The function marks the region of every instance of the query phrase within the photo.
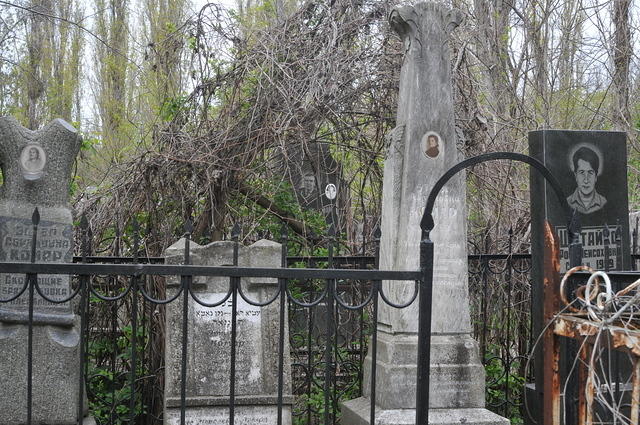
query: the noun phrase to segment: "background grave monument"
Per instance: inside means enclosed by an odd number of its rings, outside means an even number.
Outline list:
[[[55,120],[39,131],[29,131],[12,118],[2,117],[0,121],[0,153],[3,182],[0,192],[0,262],[27,262],[31,261],[32,215],[37,206],[41,217],[37,237],[36,262],[72,262],[73,251],[72,215],[69,206],[69,186],[72,165],[80,147],[81,139],[76,130],[62,119]],[[75,325],[77,321],[70,303],[55,304],[46,301],[36,293],[34,299],[33,332],[33,423],[44,423],[54,425],[66,425],[77,424],[79,387],[79,334]],[[0,425],[26,424],[27,405],[28,289],[19,298],[7,303],[0,303],[0,380],[2,387],[0,394]],[[70,277],[59,275],[38,275],[38,284],[44,294],[53,299],[64,299],[70,295]],[[0,273],[0,299],[9,299],[19,293],[25,285],[25,275]]]
[[[570,207],[577,209],[581,228],[580,239],[582,246],[582,264],[598,270],[630,270],[630,249],[627,173],[626,136],[625,132],[552,130],[529,132],[529,154],[542,162],[560,182]],[[560,240],[560,272],[564,274],[569,268],[569,242],[566,216],[547,182],[536,172],[530,172],[531,207],[532,299],[533,334],[538,337],[546,325],[543,315],[543,278],[544,224],[547,220],[554,228]],[[526,399],[533,417],[528,419],[529,423],[540,422],[544,376],[542,344],[538,344],[534,356],[535,384],[526,384]],[[568,362],[572,362],[577,352],[570,346],[575,345],[572,341],[564,341],[563,346],[564,355],[561,362],[561,378],[564,383]],[[618,359],[615,363],[628,370],[630,366],[626,355],[612,352]],[[577,400],[565,403],[567,414],[576,417]],[[568,391],[577,388],[577,383],[568,386]],[[578,396],[576,392],[567,399]]]
[[[449,168],[461,160],[456,144],[448,43],[448,33],[460,23],[460,13],[433,2],[395,8],[390,17],[391,26],[404,40],[405,54],[400,77],[400,91],[396,126],[389,136],[388,156],[385,162],[382,212],[381,269],[398,270],[415,270],[419,268],[420,219],[429,193],[438,178]],[[430,388],[430,423],[505,424],[509,421],[484,409],[484,370],[479,360],[477,346],[471,335],[467,279],[465,178],[460,173],[445,186],[435,205],[434,218],[436,225],[431,235],[435,245]],[[342,424],[359,425],[369,424],[370,403],[376,402],[376,425],[415,424],[416,375],[418,318],[417,301],[409,308],[397,310],[380,301],[378,337],[376,401],[370,399],[371,352],[365,362],[364,397],[344,403]],[[402,284],[383,282],[385,293],[396,302],[410,299],[414,286],[413,281]]]
[[[186,399],[186,424],[191,425],[225,425],[229,423],[229,408],[232,302],[230,298],[218,307],[205,307],[189,298]],[[235,424],[240,425],[268,425],[277,423],[279,313],[279,299],[262,308],[249,304],[238,295],[237,314],[236,368],[235,391]],[[180,415],[182,335],[182,297],[167,306],[166,346],[165,423],[175,425],[179,423]],[[239,246],[238,265],[250,267],[281,267],[281,245],[267,240],[261,240],[248,247]],[[212,266],[233,265],[234,242],[220,241],[203,246],[190,242],[191,264]],[[224,298],[229,288],[229,277],[197,277],[192,284],[197,297],[208,304]],[[261,303],[270,300],[277,291],[278,283],[276,279],[258,278],[242,279],[242,288],[248,299]],[[283,425],[291,425],[291,379],[287,315],[285,311],[284,356]],[[181,239],[165,251],[167,264],[181,264],[184,258],[185,239]],[[177,277],[167,283],[169,297],[175,294],[180,282]]]

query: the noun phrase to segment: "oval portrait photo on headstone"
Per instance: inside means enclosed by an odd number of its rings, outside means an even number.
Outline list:
[[[333,200],[336,198],[337,194],[337,188],[334,184],[330,183],[326,185],[325,190],[325,195],[329,200]]]
[[[438,133],[432,131],[428,131],[422,138],[421,143],[421,147],[422,151],[426,157],[430,158],[434,158],[438,157],[442,148],[441,138]]]
[[[576,209],[579,213],[588,214],[598,211],[604,207],[607,202],[606,195],[598,191],[598,178],[603,174],[604,168],[604,163],[602,153],[594,144],[583,143],[577,145],[571,149],[567,158],[569,167],[575,179],[575,190],[567,197],[567,201],[570,207]]]
[[[23,170],[24,177],[29,180],[34,180],[42,176],[44,168],[46,164],[46,155],[44,150],[39,144],[27,144],[23,149],[20,156],[20,163]]]

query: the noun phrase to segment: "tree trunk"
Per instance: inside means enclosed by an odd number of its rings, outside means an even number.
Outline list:
[[[612,80],[613,86],[612,119],[613,128],[617,130],[626,131],[631,129],[629,105],[629,70],[632,52],[630,26],[630,8],[631,0],[614,0],[612,4],[613,10],[613,23],[615,27],[614,33],[613,58],[614,72]]]

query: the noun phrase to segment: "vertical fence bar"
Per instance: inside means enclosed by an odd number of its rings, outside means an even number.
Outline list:
[[[608,357],[607,367],[608,369],[608,377],[609,381],[614,380],[614,398],[617,400],[619,396],[619,389],[616,377],[618,374],[618,357],[616,353],[612,353],[611,350],[607,349]],[[612,236],[610,228],[606,222],[603,231],[604,259],[604,272],[610,272],[610,260],[611,236]],[[609,343],[608,334],[606,334],[607,338],[607,343]],[[613,373],[611,371],[613,365]]]
[[[229,420],[229,425],[234,425],[235,421],[235,388],[236,366],[236,351],[237,329],[237,312],[238,292],[239,278],[232,277],[230,280],[232,287],[232,305],[231,326],[231,330],[230,377]],[[236,223],[232,230],[232,239],[234,243],[233,248],[233,265],[238,267],[238,248],[240,232],[240,226]]]
[[[330,425],[331,421],[331,393],[332,371],[333,337],[333,332],[334,326],[333,322],[334,306],[334,280],[328,278],[326,281],[327,289],[326,310],[326,324],[325,359],[324,394],[324,425]],[[333,262],[333,242],[334,228],[332,224],[329,229],[328,258],[328,263],[330,267]]]
[[[375,425],[376,397],[376,382],[377,360],[377,324],[379,300],[378,300],[381,281],[377,280],[373,282],[373,313],[372,311],[373,319],[373,323],[371,349],[372,356],[371,373],[371,387],[370,412],[370,424]]]
[[[130,381],[129,420],[132,425],[134,423],[136,415],[136,393],[135,389],[136,381],[137,353],[137,337],[138,315],[137,295],[138,287],[138,277],[134,275],[131,279],[132,318],[131,323],[131,370]],[[133,237],[134,235],[133,251],[134,263],[138,263],[139,241],[139,225],[137,220],[134,216],[133,223]]]
[[[111,358],[111,400],[110,419],[110,423],[115,423],[116,419],[116,367],[118,347],[117,338],[117,331],[118,327],[117,322],[117,311],[118,313],[117,301],[111,301],[111,337],[112,341]]]
[[[376,395],[376,380],[377,358],[377,328],[379,293],[381,281],[377,280],[373,282],[373,310],[372,314],[373,318],[373,323],[371,349],[372,356],[371,373],[371,382],[370,417],[369,425],[375,425]],[[380,246],[381,231],[379,225],[374,233],[375,249],[375,267],[377,271],[379,268]]]
[[[83,275],[79,277],[80,293],[80,317],[81,321],[80,328],[80,339],[79,344],[80,350],[78,388],[78,408],[77,415],[78,425],[82,425],[84,412],[84,380],[86,371],[85,367],[87,363],[85,357],[87,351],[85,347],[87,326],[87,311],[88,298],[87,293],[88,287],[87,283],[88,275]],[[83,213],[80,224],[82,239],[82,246],[81,250],[82,258],[82,264],[86,263],[88,252],[88,222],[86,217]]]
[[[315,351],[312,347],[313,337],[312,339],[313,330],[314,316],[313,312],[315,307],[308,307],[307,334],[307,424],[311,424],[312,416],[312,408],[311,401],[313,377],[313,359],[315,355]],[[316,268],[316,263],[312,257],[309,262],[309,267]],[[314,299],[314,292],[313,283],[310,286],[311,296],[310,294],[311,299]]]
[[[29,273],[26,276],[29,288],[28,330],[27,377],[27,425],[32,425],[33,383],[33,326],[34,304],[34,291],[37,280],[37,274]],[[40,219],[39,209],[36,207],[32,215],[32,228],[31,263],[35,263],[36,257],[37,235],[37,231]]]
[[[181,283],[183,292],[182,331],[181,376],[181,389],[180,412],[180,425],[185,425],[186,421],[186,391],[187,369],[188,323],[188,310],[189,295],[191,288],[191,276],[185,275],[181,277]],[[184,265],[190,265],[190,240],[192,229],[192,224],[188,219],[185,225],[185,236],[184,259]]]
[[[635,255],[637,254],[638,238],[638,226],[640,217],[637,217],[636,220],[634,228],[632,232],[632,237],[631,266],[631,270],[636,270],[636,259]]]
[[[508,252],[506,268],[507,299],[506,306],[506,333],[505,356],[505,372],[506,376],[505,393],[505,401],[504,416],[508,418],[510,417],[510,385],[511,361],[510,357],[511,341],[511,331],[510,326],[511,306],[512,284],[512,271],[513,230],[511,226],[508,233]]]
[[[286,292],[287,279],[279,278],[278,285],[280,299],[279,308],[279,345],[278,350],[279,354],[278,365],[278,382],[277,405],[277,425],[282,425],[283,421],[283,398],[284,376],[284,361],[285,353],[284,349],[285,327],[285,312],[287,295]],[[287,255],[288,249],[287,245],[288,239],[286,223],[282,227],[280,240],[281,246],[281,268],[287,268]]]
[[[363,386],[363,366],[366,353],[365,346],[365,335],[364,331],[365,307],[360,310],[358,321],[359,320],[358,346],[359,348],[358,356],[359,364],[357,380],[358,386],[358,393],[361,397]],[[367,268],[368,264],[364,258],[366,254],[366,238],[364,230],[363,232],[362,250],[361,253],[363,259],[359,266],[361,268]],[[365,300],[366,286],[367,286],[365,281],[360,281],[360,292],[359,303],[361,303]]]
[[[86,308],[85,312],[86,316],[84,331],[86,336],[84,340],[85,340],[84,351],[86,357],[89,352],[89,332],[90,302],[90,288],[91,276],[87,275],[84,285],[86,289]],[[93,252],[93,247],[92,243],[93,239],[93,234],[88,222],[87,223],[87,245],[86,252],[87,257],[91,256]],[[84,361],[85,366],[84,371],[85,383],[84,387],[85,389],[85,393],[88,394],[87,389],[87,382],[86,380],[89,375],[89,363],[88,359]],[[82,261],[87,261],[87,258]]]
[[[118,348],[117,336],[118,326],[118,321],[117,317],[118,313],[118,301],[110,301],[111,319],[111,337],[112,341],[111,358],[111,407],[109,416],[110,418],[110,424],[116,423],[116,367]],[[121,232],[119,224],[116,224],[115,235],[115,244],[114,253],[117,258],[121,255],[120,243],[121,241]],[[114,291],[117,286],[118,281],[118,277],[109,276],[109,281],[112,284]]]
[[[489,269],[489,258],[483,258],[481,255],[479,261],[481,268],[481,276],[482,294],[481,301],[482,321],[480,339],[480,351],[481,361],[484,363],[486,356],[486,343],[488,328],[488,320],[487,305],[488,291]],[[489,252],[488,245],[488,238],[485,238],[485,252]]]
[[[340,312],[339,305],[335,302],[334,298],[337,294],[338,288],[338,283],[335,279],[331,279],[331,286],[333,287],[334,293],[330,303],[330,313],[334,325],[332,331],[333,348],[331,362],[331,380],[333,389],[332,392],[332,423],[335,423],[337,415],[338,386],[336,372],[339,359],[338,345],[340,320]],[[332,229],[330,229],[330,239],[331,249],[329,250],[328,263],[328,268],[333,269],[335,265],[334,257],[337,253],[333,250],[339,250],[339,247],[336,243],[336,225],[332,223]],[[337,224],[337,219],[333,222]],[[335,215],[335,206],[334,208],[334,217]]]
[[[429,412],[429,384],[430,362],[430,347],[432,300],[433,264],[434,247],[433,242],[429,238],[428,233],[423,232],[423,237],[420,244],[420,268],[422,276],[420,283],[419,299],[418,348],[417,375],[416,400],[416,424],[428,424]]]
[[[141,298],[142,305],[141,311],[142,315],[141,320],[141,339],[143,346],[148,346],[146,343],[148,337],[147,328],[149,321],[147,320],[149,316],[147,309],[148,304],[146,299],[143,295]],[[141,402],[143,406],[145,405],[147,394],[146,390],[148,381],[146,373],[141,383],[141,387],[140,391],[141,397]],[[141,355],[140,363],[143,371],[147,370],[151,370],[147,362],[148,349],[143,349]],[[147,276],[141,276],[139,283],[141,287],[147,289]]]

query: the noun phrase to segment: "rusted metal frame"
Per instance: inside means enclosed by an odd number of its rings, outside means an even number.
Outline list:
[[[582,317],[570,315],[560,315],[556,320],[553,330],[557,335],[575,339],[580,339],[585,338],[589,344],[593,345],[598,334],[604,329],[610,337],[610,348],[630,353],[635,357],[640,357],[640,330],[633,330],[617,326],[609,325],[604,328],[597,323]]]
[[[581,317],[569,315],[560,315],[555,322],[553,330],[556,335],[576,339],[583,340],[583,347],[580,353],[582,362],[579,373],[580,379],[579,388],[585,388],[580,392],[579,415],[579,424],[593,425],[593,404],[595,389],[594,373],[596,356],[588,352],[597,349],[596,345],[601,344],[606,340],[606,344],[609,348],[627,352],[633,356],[632,394],[631,407],[631,424],[640,424],[640,331],[627,329],[623,327],[609,325],[604,328],[600,324]],[[606,338],[599,337],[599,333],[603,332],[603,328],[606,333]]]
[[[543,385],[544,390],[543,401],[543,425],[555,425],[560,424],[560,373],[559,369],[560,351],[559,341],[551,326],[545,330],[543,337],[543,354],[544,362]],[[543,285],[543,316],[545,324],[552,321],[559,310],[560,265],[559,260],[559,241],[550,224],[545,221],[544,226],[544,237],[545,247],[544,252]]]

